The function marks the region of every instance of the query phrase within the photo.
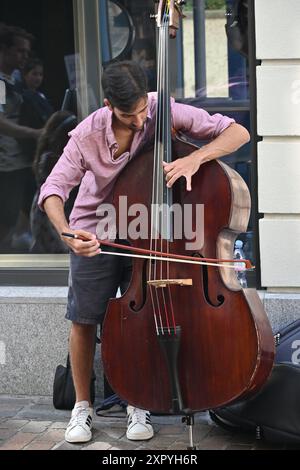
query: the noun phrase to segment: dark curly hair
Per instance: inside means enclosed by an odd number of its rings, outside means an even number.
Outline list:
[[[130,111],[138,100],[146,96],[148,84],[147,83],[147,77],[143,68],[138,63],[131,61],[123,61],[121,62],[116,62],[109,65],[104,70],[102,78],[102,85],[105,98],[107,98],[113,107],[117,107],[121,110],[126,112]]]
[[[38,142],[33,165],[33,170],[38,181],[40,178],[40,163],[41,159],[46,152],[49,153],[48,164],[49,168],[47,169],[48,175],[63,152],[64,148],[67,144],[69,137],[68,133],[76,127],[77,123],[77,117],[68,111],[58,111],[53,113],[46,123]]]
[[[43,67],[43,63],[39,58],[35,57],[31,58],[26,62],[26,63],[22,71],[22,75],[24,76],[26,75],[36,67]]]
[[[20,38],[28,40],[32,46],[35,39],[34,36],[22,28],[14,26],[10,26],[3,23],[0,23],[0,50],[4,45],[8,48],[12,47],[14,45],[16,36],[17,37],[21,37]]]

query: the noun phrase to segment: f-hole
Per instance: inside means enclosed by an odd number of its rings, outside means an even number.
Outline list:
[[[139,306],[135,301],[131,301],[129,304],[130,308],[135,312],[139,312],[144,306],[146,301],[147,293],[147,282],[148,264],[147,260],[145,260],[143,264],[142,274],[140,282],[141,282],[142,297]]]
[[[202,269],[203,289],[203,290],[206,300],[210,305],[214,307],[218,307],[222,305],[223,304],[225,299],[223,295],[221,294],[217,295],[216,301],[214,301],[210,298],[209,289],[209,274],[208,267],[205,265],[201,265],[200,268]],[[198,257],[205,258],[199,253],[194,253],[193,256]]]

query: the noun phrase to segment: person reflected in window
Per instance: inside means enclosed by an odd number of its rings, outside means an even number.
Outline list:
[[[6,93],[6,104],[0,104],[0,244],[2,252],[10,251],[14,232],[19,216],[28,184],[28,179],[32,179],[32,162],[22,150],[18,139],[37,139],[42,131],[19,124],[20,113],[23,100],[20,92],[16,84],[15,71],[23,69],[29,57],[33,40],[33,36],[23,29],[1,24],[0,29],[0,80],[4,82]]]
[[[23,100],[20,111],[19,125],[25,126],[36,129],[42,129],[51,115],[53,114],[54,110],[47,98],[40,90],[44,77],[43,64],[39,58],[30,58],[25,65],[21,72],[22,81],[20,84],[20,88]],[[34,195],[37,189],[34,175],[32,170],[28,176],[27,183],[24,194],[18,226],[14,235],[13,245],[17,247],[24,244],[27,240],[27,248],[31,241],[31,235],[29,229],[29,217]],[[24,155],[26,155],[29,161],[33,162],[37,147],[37,143],[36,139],[30,139],[18,139],[21,148]]]
[[[30,251],[33,253],[67,253],[68,249],[66,245],[61,239],[44,212],[40,210],[37,204],[40,192],[40,188],[44,183],[59,159],[69,139],[68,133],[77,126],[77,119],[75,115],[67,111],[57,111],[48,120],[39,139],[33,167],[37,186],[37,191],[34,197],[30,214],[30,221],[32,236],[32,243]],[[78,188],[74,188],[71,192],[69,198],[66,202],[64,209],[66,218],[68,219],[78,192]]]
[[[22,72],[22,92],[23,102],[21,106],[19,124],[27,126],[32,128],[39,129],[43,128],[49,118],[53,114],[54,110],[48,99],[46,97],[40,90],[44,76],[44,70],[42,61],[36,57],[27,62]],[[36,150],[36,145],[37,143],[35,139],[22,139],[21,143],[23,151],[33,160]]]

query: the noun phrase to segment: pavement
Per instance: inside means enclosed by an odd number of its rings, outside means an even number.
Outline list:
[[[110,451],[150,450],[154,451],[165,450],[173,451],[186,450],[189,444],[189,435],[186,425],[182,423],[180,416],[152,416],[152,421],[155,433],[153,439],[146,441],[129,441],[126,437],[126,417],[125,413],[118,405],[110,410],[105,412],[104,416],[96,416],[94,420],[92,441],[84,444],[69,444],[64,439],[64,432],[70,417],[70,412],[53,409],[52,397],[28,396],[16,396],[0,395],[0,450],[105,450]],[[287,446],[271,444],[263,441],[258,441],[252,436],[225,431],[212,422],[207,412],[195,414],[194,437],[194,443],[198,450],[275,450],[289,449]]]

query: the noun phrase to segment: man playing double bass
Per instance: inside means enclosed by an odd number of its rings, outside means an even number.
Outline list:
[[[83,237],[89,241],[61,236],[70,249],[70,280],[66,318],[72,321],[70,340],[70,356],[76,395],[76,403],[64,437],[69,442],[88,442],[92,437],[92,425],[93,411],[90,400],[90,383],[93,364],[95,331],[98,324],[102,324],[109,299],[115,296],[120,285],[125,289],[130,279],[130,265],[122,257],[101,255],[99,239],[102,235],[97,232],[98,219],[97,210],[102,203],[111,202],[114,186],[118,176],[129,161],[133,160],[142,148],[154,139],[157,93],[147,93],[147,80],[144,71],[137,63],[126,61],[109,65],[103,72],[102,83],[105,97],[104,106],[82,121],[71,133],[71,137],[61,157],[40,191],[39,205],[45,211],[59,234],[64,232]],[[170,188],[180,176],[186,178],[186,189],[191,191],[192,177],[204,162],[224,156],[235,151],[250,140],[248,131],[232,119],[218,114],[211,116],[204,110],[178,103],[171,99],[172,126],[177,130],[195,139],[208,139],[209,143],[185,157],[164,165],[166,184]],[[153,435],[149,412],[132,406],[127,406],[128,420],[127,438],[131,440],[149,440]],[[82,182],[68,225],[64,213],[64,205],[72,188]],[[143,387],[147,387],[147,377],[140,377],[137,373],[136,381],[144,380]]]

